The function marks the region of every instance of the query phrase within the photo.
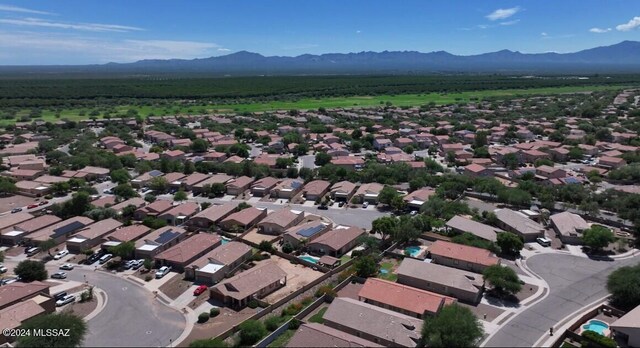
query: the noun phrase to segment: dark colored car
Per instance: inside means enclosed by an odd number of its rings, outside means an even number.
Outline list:
[[[53,297],[56,301],[60,300],[68,295],[66,291],[62,291],[62,292],[57,293],[53,295]]]
[[[317,207],[319,208],[317,209],[322,210],[328,210],[328,207],[325,205],[321,205]]]

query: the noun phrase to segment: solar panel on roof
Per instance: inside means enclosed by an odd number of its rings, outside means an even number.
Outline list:
[[[576,184],[581,182],[576,178],[572,177],[571,177],[567,177],[563,180],[567,183],[572,184]]]
[[[65,235],[68,233],[84,227],[85,225],[84,223],[77,221],[75,221],[60,227],[53,230],[54,234],[51,238],[56,238],[60,236]]]
[[[163,173],[161,171],[157,170],[153,170],[149,172],[149,175],[153,177],[155,177],[163,175]]]
[[[180,234],[180,233],[170,230],[161,233],[159,237],[155,239],[155,242],[162,244],[164,244],[176,237],[176,236]]]
[[[291,185],[292,188],[296,189],[302,186],[303,184],[302,182],[298,181],[293,181]]]
[[[317,225],[319,226],[315,226],[303,229],[297,232],[297,234],[303,237],[307,238],[314,235],[322,230],[325,227],[322,225]]]

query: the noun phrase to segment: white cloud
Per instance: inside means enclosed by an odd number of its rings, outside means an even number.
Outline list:
[[[549,35],[545,32],[543,32],[542,31],[541,36],[545,37]]]
[[[5,58],[10,60],[0,60],[4,64],[67,64],[104,63],[112,61],[119,62],[128,62],[146,59],[190,59],[214,55],[218,49],[224,49],[218,44],[206,42],[162,40],[118,40],[51,33],[46,34],[31,32],[0,32],[0,52],[12,51],[12,56]],[[46,59],[41,62],[37,59]]]
[[[590,29],[589,28],[589,32],[594,33],[606,33],[611,31],[613,29],[609,28],[599,28],[595,27]]]
[[[356,34],[359,34],[363,31],[360,30],[356,30]]]
[[[636,16],[628,22],[627,23],[616,26],[617,31],[629,31],[634,29],[640,27],[640,16]]]
[[[504,19],[508,18],[514,15],[520,11],[520,7],[514,7],[512,8],[502,9],[498,9],[486,16],[486,18],[492,21]]]
[[[48,12],[29,9],[10,5],[4,5],[0,4],[0,11],[5,12],[10,12],[27,13],[31,14],[48,15],[53,15],[53,13]]]
[[[520,22],[520,19],[516,19],[514,20],[502,22],[498,23],[503,26],[508,26],[518,24],[516,23]]]
[[[218,48],[217,51],[222,52],[230,52],[231,50],[227,48]]]
[[[9,24],[20,26],[29,26],[42,27],[66,29],[86,31],[103,32],[119,32],[140,31],[145,29],[136,27],[110,24],[88,23],[70,23],[51,21],[35,18],[24,18],[22,19],[0,19],[0,23]]]

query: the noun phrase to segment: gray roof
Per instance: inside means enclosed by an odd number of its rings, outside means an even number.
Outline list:
[[[309,323],[301,325],[292,338],[288,342],[287,347],[317,347],[321,345],[327,347],[384,347],[377,344],[358,337],[332,328],[318,323]]]
[[[543,226],[536,222],[530,219],[522,213],[509,209],[496,209],[495,212],[497,218],[506,225],[519,232],[520,234],[527,235],[533,234],[536,235],[545,230]]]
[[[580,234],[584,230],[589,228],[588,223],[579,215],[568,212],[564,212],[556,214],[550,216],[550,221],[554,224],[560,234],[566,236],[576,236]]]
[[[325,322],[329,327],[333,323],[344,326],[349,327],[355,331],[367,334],[389,342],[395,342],[396,345],[408,347],[416,347],[420,339],[420,333],[422,326],[422,320],[375,306],[349,298],[335,298],[324,315]]]
[[[446,223],[447,226],[460,231],[470,233],[479,237],[483,239],[495,242],[497,239],[497,233],[504,232],[500,229],[472,220],[462,216],[457,215],[452,218]]]
[[[404,276],[419,279],[424,281],[447,286],[448,287],[471,292],[479,292],[483,284],[483,275],[458,269],[408,258],[405,258],[396,271],[399,277]]]
[[[640,306],[635,307],[635,308],[624,315],[610,325],[611,328],[618,330],[626,328],[631,328],[635,329],[640,328]]]

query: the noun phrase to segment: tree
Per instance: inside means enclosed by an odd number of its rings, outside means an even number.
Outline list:
[[[49,256],[51,256],[50,249],[54,248],[57,244],[57,243],[54,239],[50,238],[46,240],[41,242],[40,242],[38,246],[40,247],[40,249],[47,252]]]
[[[135,243],[132,241],[126,241],[128,242],[123,242],[115,246],[112,246],[108,248],[109,253],[110,253],[121,258],[121,259],[125,259],[131,257],[133,254],[135,250]]]
[[[166,220],[155,218],[150,216],[143,218],[143,225],[153,229],[158,229],[167,226],[167,224]]]
[[[240,346],[250,346],[256,343],[263,337],[268,333],[266,329],[261,321],[253,320],[248,320],[239,325],[240,333]]]
[[[174,201],[182,201],[187,200],[188,197],[186,192],[183,190],[181,189],[175,193],[174,198],[173,196]]]
[[[32,260],[25,260],[18,263],[13,272],[25,282],[38,281],[42,281],[47,279],[48,275],[43,262]]]
[[[398,219],[392,216],[383,216],[372,221],[372,227],[371,231],[375,233],[380,233],[382,237],[381,239],[384,240],[387,236],[395,234],[395,230],[397,229],[397,225]]]
[[[498,199],[503,202],[516,206],[526,206],[530,205],[531,199],[531,195],[527,192],[523,190],[516,188],[503,188],[498,193]]]
[[[51,192],[56,195],[63,195],[67,193],[71,188],[70,184],[67,182],[55,182],[50,185]]]
[[[85,336],[87,332],[87,324],[82,318],[70,313],[52,313],[50,314],[40,315],[27,320],[22,324],[21,328],[33,332],[36,330],[41,330],[53,332],[64,332],[69,334],[56,336],[34,335],[25,335],[17,338],[18,347],[78,347],[82,345]]]
[[[122,184],[128,183],[131,178],[131,177],[126,169],[120,168],[122,169],[117,169],[110,172],[111,181],[115,183]]]
[[[640,304],[640,265],[628,266],[622,267],[616,270],[609,275],[606,286],[608,291],[612,294],[612,303],[622,309],[629,310],[634,308]]]
[[[323,166],[326,164],[330,163],[332,156],[328,154],[323,152],[320,152],[316,154],[315,159],[315,165],[319,166]]]
[[[203,153],[207,151],[208,145],[208,143],[203,139],[199,138],[194,140],[193,141],[190,146],[191,150],[195,153]]]
[[[510,153],[503,156],[501,162],[507,169],[513,170],[518,168],[519,162],[517,155],[513,153]]]
[[[150,180],[149,184],[149,188],[157,192],[162,193],[166,192],[169,188],[169,184],[165,177],[155,177]]]
[[[568,157],[573,160],[577,160],[582,158],[583,156],[583,151],[581,148],[577,147],[573,147],[569,150],[568,154]]]
[[[113,193],[117,196],[121,197],[124,199],[128,199],[139,196],[138,195],[138,193],[128,184],[120,184],[113,189]]]
[[[379,266],[375,258],[371,255],[366,255],[359,258],[355,261],[354,266],[356,273],[359,277],[372,277],[378,274]]]
[[[391,207],[397,211],[401,211],[405,209],[407,204],[406,203],[402,197],[398,195],[392,199],[391,204],[390,202]]]
[[[0,178],[0,196],[3,196],[15,193],[17,190],[16,184],[6,178]]]
[[[583,232],[582,239],[583,243],[594,251],[598,251],[603,248],[607,246],[611,243],[615,241],[615,237],[613,233],[609,229],[599,225],[594,225]]]
[[[378,196],[379,203],[380,202],[389,205],[393,200],[395,197],[399,196],[398,192],[392,187],[388,186],[384,186],[382,190],[380,192]]]
[[[497,244],[500,248],[502,252],[507,255],[515,256],[519,255],[524,246],[524,244],[521,238],[515,234],[507,232],[497,234]],[[495,217],[495,213],[493,216]]]
[[[291,158],[280,157],[276,159],[276,168],[283,169],[285,169],[289,167],[293,162]]]
[[[237,209],[238,211],[253,207],[251,205],[243,201],[238,204]]]
[[[484,333],[482,325],[470,309],[454,303],[443,307],[439,313],[434,316],[426,316],[422,330],[422,341],[423,345],[431,347],[467,347],[476,346]]]
[[[521,290],[522,286],[519,278],[515,271],[508,267],[497,264],[485,268],[482,274],[485,281],[491,285],[496,294],[501,296],[506,295],[515,295]]]

